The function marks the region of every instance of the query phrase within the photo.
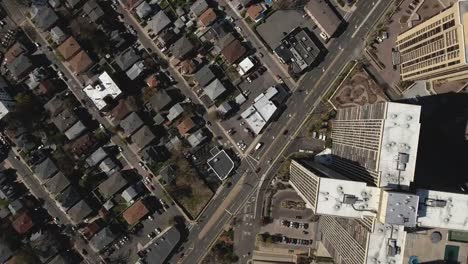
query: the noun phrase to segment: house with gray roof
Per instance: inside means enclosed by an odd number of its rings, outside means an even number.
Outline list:
[[[94,166],[100,163],[103,159],[107,157],[108,154],[107,153],[102,147],[100,147],[91,154],[86,160],[89,166]]]
[[[232,106],[231,106],[229,101],[226,101],[224,102],[218,106],[217,111],[222,114],[226,114],[230,112],[232,110]]]
[[[126,179],[124,178],[120,172],[116,172],[108,177],[108,178],[99,185],[98,190],[105,200],[107,200],[111,198],[118,192],[124,188],[128,183]]]
[[[82,1],[80,0],[65,0],[68,7],[72,9],[73,9]]]
[[[196,131],[189,136],[188,135],[187,140],[192,147],[194,148],[198,146],[204,142],[207,138],[207,137],[203,129],[200,129]]]
[[[10,73],[14,79],[18,80],[22,79],[27,76],[28,73],[33,69],[33,65],[30,59],[26,55],[22,54],[19,56],[10,63],[9,62],[6,66]]]
[[[17,199],[9,203],[8,208],[12,214],[13,215],[15,215],[21,211],[24,207],[23,203],[21,199]]]
[[[87,129],[85,125],[80,121],[77,122],[65,131],[65,135],[69,140],[73,140],[83,134]]]
[[[172,103],[172,99],[171,98],[165,90],[159,90],[150,98],[148,103],[151,108],[155,111],[160,112],[158,111],[164,110]]]
[[[188,54],[189,54],[193,51],[195,47],[192,43],[187,37],[183,36],[175,42],[171,48],[172,54],[177,58],[182,60],[182,59],[186,58]]]
[[[55,196],[62,192],[65,189],[70,185],[70,183],[66,176],[61,172],[58,172],[44,184],[44,186],[48,192]]]
[[[101,170],[102,171],[108,175],[111,175],[116,172],[120,169],[120,165],[116,163],[116,161],[110,157],[108,157],[99,163],[99,167]]]
[[[209,66],[210,65],[205,65],[199,70],[195,73],[194,77],[195,81],[200,85],[198,86],[204,87],[208,85],[214,78],[215,80],[215,76]]]
[[[206,95],[213,101],[221,95],[226,91],[226,89],[219,79],[216,79],[209,84],[209,85],[204,88],[204,94]]]
[[[69,36],[65,33],[63,31],[59,26],[55,26],[50,30],[50,34],[52,39],[55,43],[59,45],[60,44],[65,41],[68,37]]]
[[[54,174],[58,172],[58,169],[55,164],[50,158],[46,158],[46,159],[36,166],[34,170],[36,177],[38,177],[41,182],[43,182],[48,179],[52,177]]]
[[[31,20],[36,26],[38,28],[43,31],[46,31],[50,29],[59,19],[59,18],[53,9],[46,5],[33,5],[30,12],[31,14]]]
[[[197,17],[199,16],[209,8],[209,6],[206,0],[198,0],[194,2],[190,8],[190,12],[193,17]]]
[[[124,51],[119,55],[116,57],[115,62],[121,69],[122,71],[126,71],[127,70],[134,64],[141,59],[139,55],[138,56],[134,48],[128,48],[128,49]]]
[[[157,35],[158,34],[165,28],[171,24],[171,20],[169,18],[163,10],[161,10],[153,16],[151,20],[149,21],[147,26],[152,32],[153,33]]]
[[[153,120],[156,125],[160,125],[164,123],[165,122],[165,118],[159,113],[157,113],[153,118]]]
[[[175,166],[169,165],[161,169],[159,173],[161,177],[166,183],[170,183],[174,181],[176,177],[176,171],[174,167]]]
[[[180,103],[177,103],[169,109],[169,114],[168,112],[167,119],[170,121],[172,121],[179,117],[184,112],[184,108],[182,107]]]
[[[99,5],[96,0],[89,0],[84,4],[83,9],[83,10],[88,16],[91,20],[91,21],[95,22],[102,18],[104,16],[104,12],[102,8]]]
[[[144,123],[137,113],[133,112],[132,113],[122,120],[119,125],[123,130],[125,137],[129,137],[130,136],[140,128]]]
[[[152,142],[156,137],[148,126],[145,125],[136,132],[133,134],[132,138],[131,138],[134,145],[140,150],[142,149]]]
[[[89,244],[94,251],[99,252],[106,248],[107,246],[117,238],[117,234],[111,231],[109,227],[106,227],[100,231],[92,237],[92,238],[89,242]]]
[[[81,198],[80,194],[78,192],[74,187],[70,186],[63,191],[63,192],[56,196],[56,199],[60,204],[63,208],[68,209],[70,208],[78,202]]]
[[[81,200],[68,210],[67,213],[70,217],[72,221],[74,224],[78,224],[82,222],[82,220],[86,217],[91,214],[92,210],[91,208],[85,200]]]
[[[166,147],[162,146],[154,145],[150,145],[141,150],[140,155],[141,159],[147,163],[152,163],[161,162],[167,160],[169,155]]]
[[[153,10],[149,3],[145,1],[144,1],[134,9],[139,18],[144,19],[148,17],[153,11]]]
[[[126,71],[126,74],[130,80],[134,80],[138,78],[144,71],[145,69],[145,65],[143,61],[144,60],[141,60],[132,65],[132,67]]]
[[[122,193],[121,196],[127,203],[131,203],[140,193],[134,185],[127,187]]]

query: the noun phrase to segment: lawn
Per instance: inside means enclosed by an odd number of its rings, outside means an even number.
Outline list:
[[[174,182],[166,186],[167,190],[173,199],[184,208],[187,213],[193,218],[196,218],[197,216],[203,209],[213,195],[213,192],[200,177],[195,169],[180,152],[175,152],[167,164],[173,164],[176,168],[177,176]]]

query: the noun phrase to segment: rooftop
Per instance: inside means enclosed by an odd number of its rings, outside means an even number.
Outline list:
[[[103,159],[107,157],[108,154],[107,153],[102,147],[100,147],[92,153],[86,160],[89,166],[94,166],[100,163]]]
[[[151,29],[154,33],[154,34],[158,34],[171,23],[171,21],[163,10],[162,10],[155,14],[149,22],[147,27]]]
[[[144,123],[137,113],[133,112],[130,114],[120,122],[120,126],[123,130],[124,135],[127,137],[131,136],[131,135],[139,129]]]
[[[204,65],[200,70],[195,73],[194,77],[200,86],[204,87],[210,83],[215,77],[215,76],[209,67],[209,65]]]
[[[185,118],[181,120],[177,126],[177,128],[181,136],[183,136],[187,135],[189,131],[193,129],[195,127],[195,123],[193,121],[191,117],[185,117]]]
[[[115,62],[121,69],[121,70],[125,71],[127,70],[139,60],[141,59],[140,57],[133,48],[128,48],[116,57]]]
[[[93,237],[89,242],[90,246],[96,251],[98,252],[104,249],[112,242],[117,238],[117,235],[110,230],[108,226],[93,236]]]
[[[78,121],[78,118],[72,110],[67,108],[61,112],[56,116],[52,119],[52,121],[58,129],[59,131],[63,133],[64,132],[68,129],[74,124]]]
[[[46,159],[36,166],[34,170],[36,176],[42,181],[44,181],[49,178],[53,176],[57,171],[58,173],[58,169],[55,164],[50,158],[46,158]]]
[[[137,223],[144,217],[149,213],[149,211],[141,199],[139,201],[135,203],[122,213],[123,217],[127,222],[130,226],[132,226]]]
[[[81,47],[73,36],[71,36],[63,42],[60,46],[58,46],[57,50],[60,54],[65,60],[69,60],[71,58],[81,50]]]
[[[198,146],[207,139],[207,137],[203,129],[199,129],[187,137],[187,140],[192,147],[196,147]]]
[[[163,110],[171,104],[172,100],[171,98],[165,90],[159,90],[161,91],[157,91],[149,100],[149,102],[148,102],[152,109],[156,111],[160,111]]]
[[[262,16],[264,11],[264,6],[263,8],[262,4],[254,4],[249,7],[246,12],[248,16],[249,17],[253,20],[251,21],[255,21],[259,20]]]
[[[182,59],[186,57],[195,47],[189,38],[183,36],[176,41],[171,48],[171,50],[173,54],[176,58]]]
[[[27,212],[23,212],[14,219],[16,220],[13,220],[12,225],[16,232],[21,235],[27,233],[34,225],[34,223],[31,218]]]
[[[229,64],[231,64],[235,63],[245,55],[247,51],[242,42],[237,39],[236,39],[222,49],[221,53]]]
[[[69,215],[73,222],[77,224],[81,222],[86,217],[91,214],[92,210],[90,206],[83,200],[81,200],[68,210],[67,213]]]
[[[234,163],[230,157],[226,152],[225,150],[221,150],[211,158],[207,161],[207,162],[209,166],[215,173],[221,181],[222,181],[227,178],[234,168]]]
[[[82,50],[72,58],[69,62],[70,69],[76,74],[80,74],[88,70],[94,63],[94,62],[85,51]]]
[[[310,0],[304,9],[309,16],[316,22],[318,26],[323,32],[327,34],[328,37],[332,37],[337,30],[341,23],[341,19],[338,17],[325,0]]]
[[[247,57],[241,61],[238,65],[238,71],[241,76],[245,75],[248,72],[254,67],[254,64],[251,58]]]
[[[108,177],[105,181],[100,184],[98,188],[99,192],[103,197],[106,200],[110,198],[125,187],[129,183],[122,176],[121,172],[116,172]]]
[[[221,95],[226,91],[226,89],[219,79],[216,79],[213,81],[208,85],[204,88],[204,94],[205,94],[213,101]]]
[[[77,190],[74,187],[70,186],[67,188],[61,193],[56,197],[57,202],[64,208],[67,209],[71,208],[74,205],[81,199],[81,197]]]
[[[80,121],[79,121],[75,123],[75,124],[65,131],[65,135],[69,140],[73,140],[82,134],[87,130],[86,126]]]
[[[255,134],[259,134],[274,115],[277,109],[277,107],[273,101],[270,99],[277,94],[278,90],[274,87],[270,87],[263,93],[258,96],[254,101],[253,105],[248,108],[243,112],[241,113],[241,117],[245,120]]]
[[[60,193],[66,188],[70,185],[70,183],[68,179],[64,175],[62,172],[58,172],[44,184],[44,186],[51,194],[56,195]]]
[[[169,114],[168,112],[167,119],[170,121],[172,121],[177,118],[184,112],[184,108],[178,103],[177,103],[169,109]]]
[[[213,23],[216,20],[217,16],[215,10],[212,8],[208,8],[206,11],[201,14],[198,20],[198,21],[201,27],[202,26],[206,27]]]
[[[179,242],[180,238],[180,233],[175,227],[171,227],[170,229],[165,232],[148,247],[152,249],[147,253],[146,258],[151,260],[151,264],[163,264],[174,249]]]
[[[191,12],[193,16],[197,17],[204,13],[203,12],[209,8],[208,4],[206,0],[198,0],[194,2],[190,8],[190,12]]]
[[[119,96],[122,92],[107,72],[104,72],[98,77],[101,83],[95,86],[89,85],[83,89],[84,91],[90,98],[94,103],[99,110],[104,109],[107,105],[105,98],[109,97],[113,99]]]
[[[153,141],[156,137],[148,126],[145,125],[136,132],[134,133],[132,137],[132,141],[139,150],[143,149],[145,147]]]
[[[151,7],[148,2],[144,1],[136,7],[135,11],[139,18],[144,19],[149,16],[152,12],[153,11]]]

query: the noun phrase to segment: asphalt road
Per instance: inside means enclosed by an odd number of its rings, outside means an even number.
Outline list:
[[[217,237],[221,233],[222,229],[241,208],[251,195],[255,195],[257,203],[254,214],[257,223],[260,218],[266,188],[287,155],[287,147],[302,126],[306,118],[321,100],[326,91],[337,77],[341,69],[349,62],[360,57],[365,38],[376,22],[384,13],[391,1],[376,1],[371,5],[365,1],[359,1],[356,9],[348,21],[348,27],[338,38],[331,41],[328,46],[328,54],[320,65],[306,74],[297,88],[287,102],[287,109],[275,123],[271,124],[260,140],[265,143],[261,159],[256,164],[252,159],[248,162],[244,159],[240,169],[244,168],[246,163],[250,163],[246,168],[255,166],[262,169],[260,172],[262,179],[253,173],[247,175],[244,185],[249,187],[242,190],[216,222],[204,236],[200,239],[197,234],[204,226],[204,222],[199,222],[191,231],[186,252],[182,262],[187,263],[200,262],[206,254]],[[223,199],[219,199],[212,202],[203,217],[208,219],[221,204]],[[235,183],[238,179],[236,174],[231,181]],[[286,128],[290,132],[286,135],[282,134]],[[223,193],[222,197],[228,196]],[[268,164],[271,159],[272,163]]]

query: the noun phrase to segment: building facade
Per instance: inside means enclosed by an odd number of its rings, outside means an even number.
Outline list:
[[[333,122],[331,136],[333,141],[332,152],[333,157],[331,167],[335,170],[344,174],[352,180],[359,180],[378,187],[386,187],[394,185],[403,185],[408,186],[413,181],[416,157],[418,145],[420,124],[419,122],[420,106],[389,102],[370,105],[339,109],[336,118]]]
[[[396,47],[400,54],[400,72],[402,81],[429,80],[454,80],[468,78],[468,62],[466,41],[466,37],[468,33],[468,1],[460,0],[447,9],[406,31],[397,36]]]

